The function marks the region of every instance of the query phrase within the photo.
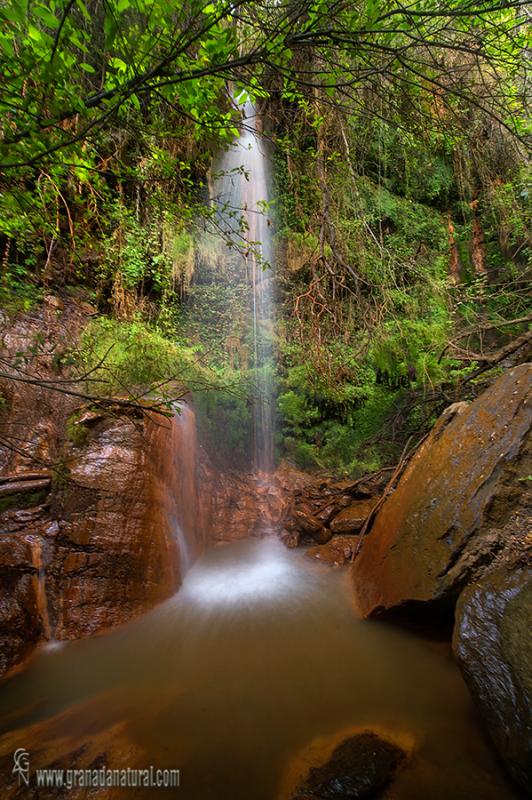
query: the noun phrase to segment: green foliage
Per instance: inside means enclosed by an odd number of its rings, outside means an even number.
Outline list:
[[[309,397],[302,394],[296,393],[292,388],[279,396],[279,408],[285,425],[297,436],[301,435],[313,425],[320,417],[319,409],[313,406]],[[295,367],[291,372],[292,383],[295,377]]]
[[[449,319],[445,313],[446,309],[442,309],[441,315],[426,319],[401,318],[385,322],[378,331],[370,347],[369,356],[377,369],[386,376],[389,383],[399,385],[402,379],[407,379],[411,383],[415,382],[419,385],[433,385],[442,382],[448,372],[448,362],[439,360],[448,340],[449,330]]]
[[[249,387],[234,375],[232,381],[227,381],[228,375],[223,373],[220,377],[221,388],[210,391],[195,392],[193,396],[201,439],[205,444],[214,461],[223,467],[240,468],[249,471],[251,460],[252,416],[249,398]],[[228,388],[224,388],[229,383]]]
[[[84,426],[79,424],[79,420],[81,416],[80,412],[74,412],[67,420],[65,429],[67,438],[74,446],[81,447],[87,442],[89,430]]]
[[[15,315],[19,312],[28,312],[40,303],[43,296],[43,292],[41,288],[32,283],[29,283],[27,273],[15,265],[14,269],[7,269],[4,275],[4,280],[0,287],[0,307],[10,315]]]
[[[322,165],[331,195],[326,200],[327,224],[323,225],[323,180],[304,157],[312,149],[315,155],[320,149],[303,120],[284,136],[282,146],[291,170],[280,164],[281,185],[280,222],[288,268],[282,272],[285,323],[281,328],[283,380],[279,401],[285,452],[304,468],[317,467],[356,474],[394,460],[410,432],[418,435],[434,421],[432,406],[422,398],[467,376],[476,363],[456,360],[448,343],[462,326],[527,314],[519,283],[520,268],[508,250],[526,253],[524,204],[527,199],[523,179],[516,176],[505,184],[486,177],[481,201],[456,200],[464,189],[462,173],[456,174],[456,152],[465,146],[460,137],[426,125],[418,138],[381,120],[366,120],[358,114],[346,120],[332,112],[335,121],[322,121],[324,137],[343,124],[347,150],[341,159],[325,143]],[[450,279],[449,203],[453,203],[454,239],[472,264],[474,208],[482,212],[488,264],[503,263],[509,288],[464,271],[465,284],[455,285]],[[469,155],[468,168],[475,168]]]
[[[345,382],[341,389],[324,383],[318,391],[310,382],[306,369],[294,366],[288,369],[285,383],[293,387],[279,395],[279,406],[283,423],[285,451],[303,469],[318,467],[354,474],[379,468],[386,457],[395,454],[393,445],[383,450],[377,441],[387,428],[401,393],[386,386],[380,386],[375,383],[375,374],[370,368],[360,371],[357,382]]]
[[[91,321],[82,338],[80,353],[86,371],[91,371],[91,392],[102,394],[130,394],[146,398],[153,395],[171,400],[188,389],[201,388],[211,383],[198,362],[193,348],[179,346],[165,338],[157,331],[141,321],[122,322],[102,317]]]
[[[450,339],[467,326],[496,322],[527,313],[524,274],[530,258],[527,207],[529,189],[518,144],[510,144],[507,130],[526,134],[523,57],[525,18],[519,4],[483,9],[428,0],[419,8],[371,2],[334,4],[313,0],[287,10],[284,3],[125,0],[30,3],[25,0],[7,0],[0,5],[0,302],[11,311],[28,310],[50,287],[80,284],[93,291],[98,306],[116,318],[94,320],[82,339],[82,360],[91,392],[161,394],[170,399],[187,387],[196,389],[200,420],[206,435],[244,464],[249,448],[253,371],[248,288],[236,260],[213,249],[196,224],[210,215],[207,174],[215,152],[238,133],[239,112],[235,105],[250,97],[261,100],[274,139],[278,262],[281,297],[278,347],[281,355],[279,405],[285,450],[301,464],[357,473],[392,458],[400,446],[393,421],[412,397],[400,425],[404,431],[428,424],[419,397],[464,375],[472,365],[453,360],[446,349]],[[476,275],[474,243],[481,222],[487,275]],[[451,220],[461,275],[448,276]],[[73,420],[68,435],[80,435]],[[235,104],[226,95],[230,82]]]
[[[100,271],[100,286],[111,287],[118,279],[122,288],[140,298],[146,295],[165,300],[183,283],[190,279],[193,270],[194,258],[193,240],[181,221],[161,204],[156,215],[143,224],[139,222],[132,210],[117,202],[109,211],[110,233],[103,241],[104,255]]]
[[[8,510],[13,509],[33,508],[45,502],[49,492],[44,488],[43,490],[31,492],[22,492],[13,494],[0,498],[0,513],[3,513]]]
[[[209,6],[194,0],[185,7],[181,3],[162,0],[122,0],[98,5],[97,13],[91,13],[82,1],[66,6],[56,0],[50,0],[46,8],[40,4],[29,4],[24,0],[12,0],[0,9],[4,24],[0,38],[0,60],[2,71],[9,81],[9,93],[0,96],[0,102],[11,123],[11,133],[2,144],[2,165],[12,167],[44,158],[55,149],[69,146],[82,167],[86,165],[82,146],[77,145],[66,125],[56,124],[78,116],[78,125],[86,127],[112,114],[125,120],[140,112],[145,101],[145,85],[139,78],[154,72],[160,78],[164,61],[170,59],[176,74],[211,72],[215,74],[182,81],[178,94],[162,78],[155,82],[159,96],[179,103],[180,109],[199,123],[221,127],[222,135],[232,137],[231,116],[218,110],[224,79],[216,77],[216,66],[235,54],[237,46],[235,31],[221,20],[214,4]],[[176,47],[180,26],[185,41]],[[41,88],[47,86],[45,107],[42,101]]]

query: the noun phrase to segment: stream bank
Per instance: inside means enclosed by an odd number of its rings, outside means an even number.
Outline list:
[[[530,619],[529,477],[530,473],[530,364],[509,369],[472,404],[458,404],[446,412],[400,474],[392,469],[355,480],[318,479],[282,465],[271,478],[215,469],[196,439],[194,411],[185,403],[174,417],[164,419],[111,406],[102,411],[37,386],[20,391],[17,382],[5,380],[2,388],[9,403],[4,423],[19,436],[20,448],[3,451],[1,555],[2,669],[20,669],[33,652],[35,657],[5,687],[26,686],[27,679],[36,680],[43,700],[64,650],[36,649],[40,643],[80,639],[118,627],[117,633],[73,644],[68,652],[115,653],[124,672],[132,651],[139,660],[140,633],[150,619],[163,620],[159,638],[148,646],[161,647],[171,633],[165,627],[177,604],[180,619],[189,602],[219,609],[209,621],[234,638],[235,653],[257,642],[232,631],[234,601],[255,631],[286,598],[284,637],[307,636],[301,652],[308,657],[319,644],[306,626],[311,611],[332,624],[341,605],[342,631],[346,614],[355,621],[350,599],[354,593],[360,615],[432,627],[451,624],[458,599],[454,651],[475,702],[513,778],[525,788],[529,780],[530,662],[526,632]],[[68,749],[85,736],[76,708],[97,722],[97,744],[83,751],[95,760],[140,758],[127,733],[126,712],[114,694],[115,665],[86,690],[75,686],[65,705],[53,688],[58,704],[42,717],[22,716],[16,724],[17,736],[43,736],[53,749],[42,748],[43,765],[68,727],[62,758],[86,765]],[[288,792],[308,785],[305,771],[332,757],[345,738],[375,734],[400,749],[415,776],[422,739],[413,738],[407,708],[404,729],[392,731],[387,713],[371,719],[354,710],[335,719],[326,735],[315,719],[315,743],[292,739],[278,765],[278,779]],[[362,639],[332,644],[327,662],[315,665],[312,681],[302,664],[289,682],[293,692],[300,678],[314,699],[322,690],[329,669],[347,658],[343,687],[333,681],[328,701],[349,708],[351,688],[364,680],[354,653],[347,657],[342,648],[372,649],[365,632],[383,630],[383,652],[374,655],[395,664],[397,642],[402,638],[430,651],[436,646],[398,630],[388,642],[388,627],[381,622],[370,628],[356,627]],[[44,329],[51,348],[57,346],[67,327],[82,329],[92,309],[52,298],[31,317],[19,316],[5,331],[4,343],[14,354]],[[208,549],[209,545],[247,539],[251,533],[278,536],[291,549],[313,544],[307,555],[275,550],[269,540]],[[375,682],[373,702],[381,691],[390,702],[390,686],[408,677],[420,654],[405,660],[396,677]],[[197,634],[191,634],[189,658],[209,660],[200,622]],[[57,384],[65,377],[48,356],[40,356],[40,376]],[[454,665],[453,691],[463,704],[460,719],[469,702]],[[252,662],[249,694],[260,692],[264,676]],[[490,778],[502,798],[518,796],[501,778]],[[5,757],[16,738],[10,721],[6,721]],[[103,714],[98,696],[112,694],[111,715]],[[300,654],[284,652],[274,636],[271,645],[299,664]],[[323,566],[353,563],[348,575]],[[437,796],[439,777],[422,784]],[[450,649],[442,644],[437,659],[450,660]],[[162,602],[149,616],[121,627]],[[407,700],[407,684],[395,687]],[[484,750],[481,759],[487,764],[494,757]],[[339,605],[329,608],[329,591]],[[393,786],[401,786],[401,766]],[[301,697],[299,713],[309,700]],[[442,690],[436,681],[429,692]]]
[[[76,392],[77,384],[69,385],[70,370],[61,365],[61,354],[78,340],[95,310],[89,303],[49,295],[42,306],[29,313],[3,318],[2,333],[4,362],[17,365],[17,352],[30,359],[34,384],[3,377],[0,382],[3,401],[0,455],[0,675],[20,666],[41,642],[88,637],[130,620],[174,594],[190,564],[209,543],[246,537],[264,518],[277,525],[283,512],[286,478],[274,487],[264,487],[257,478],[232,471],[220,475],[198,443],[193,409],[185,402],[174,416],[167,417],[107,401],[96,402],[62,393],[65,384]],[[13,370],[24,379],[23,364]]]
[[[341,741],[369,731],[404,752],[393,783],[377,796],[391,800],[518,800],[519,795],[505,777],[475,718],[472,702],[447,645],[431,643],[391,625],[358,619],[352,610],[348,574],[308,559],[302,551],[286,549],[276,538],[232,542],[206,551],[189,571],[179,592],[144,616],[104,636],[64,643],[62,647],[40,651],[25,669],[0,686],[0,770],[6,777],[3,797],[27,800],[11,771],[13,749],[26,746],[31,755],[32,770],[50,765],[59,768],[109,768],[154,766],[181,769],[181,785],[167,795],[190,800],[289,800],[311,766],[324,761]],[[94,797],[124,796],[142,800],[159,797],[162,790],[96,790]],[[87,789],[77,789],[69,797],[85,798]],[[60,790],[48,789],[50,800],[63,796]]]

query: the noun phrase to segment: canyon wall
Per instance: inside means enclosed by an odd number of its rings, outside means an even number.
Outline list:
[[[68,372],[58,367],[60,353],[82,329],[93,310],[85,304],[61,301],[51,296],[39,310],[3,322],[3,346],[4,374],[16,374],[19,380],[3,377],[0,386],[3,400],[0,421],[0,675],[22,661],[42,640],[75,638],[89,635],[126,621],[174,593],[187,566],[205,544],[209,504],[200,505],[198,475],[199,465],[193,412],[185,406],[173,418],[112,405],[103,408],[42,384],[49,381],[56,387],[82,392],[79,384],[69,384]],[[27,383],[30,374],[40,380]]]

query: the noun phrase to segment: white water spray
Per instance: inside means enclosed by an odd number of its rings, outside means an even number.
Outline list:
[[[229,240],[242,252],[251,292],[251,305],[253,328],[253,347],[254,391],[253,415],[254,467],[258,472],[268,474],[274,471],[274,453],[273,324],[274,320],[272,280],[273,266],[273,247],[271,221],[268,216],[269,192],[269,162],[264,142],[260,135],[260,126],[256,111],[250,101],[242,106],[243,124],[240,136],[220,159],[215,187],[219,210],[220,227]]]

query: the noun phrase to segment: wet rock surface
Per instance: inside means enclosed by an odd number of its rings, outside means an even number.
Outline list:
[[[319,767],[311,768],[305,781],[293,794],[290,800],[360,800],[379,797],[381,792],[391,781],[397,769],[405,757],[405,753],[397,746],[381,738],[372,732],[365,732],[347,739],[338,746],[327,763]]]
[[[36,571],[33,565],[30,543],[25,539],[15,535],[0,535],[0,567],[1,588],[0,611],[0,675],[12,665],[23,659],[34,647],[41,637],[43,632],[38,612],[35,582]]]
[[[359,536],[355,535],[336,535],[326,545],[309,548],[306,552],[307,556],[318,560],[331,566],[342,566],[350,562],[354,556],[359,540]]]
[[[217,472],[205,456],[202,465],[202,479],[204,502],[208,505],[210,522],[210,539],[216,542],[226,542],[246,538],[251,535],[265,536],[278,529],[286,509],[288,493],[277,475],[271,476],[249,475],[235,471]]]
[[[173,463],[172,437],[151,419],[103,418],[90,431],[82,447],[65,442],[61,475],[45,486],[47,502],[30,508],[9,508],[0,517],[0,640],[3,644],[0,671],[4,671],[27,655],[40,640],[51,637],[61,639],[85,636],[128,620],[171,594],[179,584],[182,569],[179,547],[174,534],[172,510],[165,506],[164,498],[172,495],[165,485],[164,456]],[[21,481],[28,488],[37,481]]]
[[[0,675],[20,662],[45,638],[78,638],[124,622],[170,595],[179,583],[183,567],[180,550],[201,548],[205,531],[203,512],[199,508],[194,446],[183,420],[151,417],[142,412],[127,413],[123,407],[92,408],[78,398],[5,377],[0,383],[4,403],[1,412],[2,438],[13,445],[0,447]],[[2,353],[7,365],[24,378],[23,369],[52,384],[69,376],[61,366],[61,353],[74,342],[95,309],[85,304],[48,296],[41,308],[12,320],[2,319]],[[181,490],[188,495],[187,512],[195,517],[185,525],[195,541],[178,543]],[[32,367],[22,365],[20,353],[28,353]],[[182,459],[183,471],[179,472],[177,460]]]
[[[307,484],[292,491],[292,496],[287,505],[282,521],[284,532],[282,538],[290,547],[313,543],[326,546],[333,539],[340,535],[357,533],[362,530],[373,510],[386,483],[387,469],[380,472],[355,480],[334,481],[330,479],[308,477]]]
[[[457,603],[455,628],[453,638],[453,649],[471,693],[485,721],[488,731],[514,779],[524,788],[532,792],[532,637],[532,570],[524,566],[517,569],[500,569],[465,589]]]
[[[532,418],[530,396],[532,366],[525,364],[509,370],[471,404],[458,403],[443,414],[428,437],[410,461],[395,490],[380,508],[353,566],[352,579],[357,605],[363,616],[378,616],[400,611],[419,613],[447,605],[450,611],[458,594],[468,583],[479,578],[496,563],[511,558],[512,554],[529,548],[525,532],[530,519],[530,491],[527,476],[531,474],[530,430]]]
[[[154,496],[163,465],[157,470],[157,462],[170,446],[172,421],[167,420],[165,433],[160,432],[155,421],[146,419],[103,418],[90,432],[83,447],[68,446],[67,453],[68,478],[58,490],[59,519],[51,556],[46,571],[47,595],[56,638],[77,638],[123,622],[170,595],[179,584],[179,552],[168,520],[164,518],[164,509]],[[166,451],[170,464],[175,454]]]
[[[357,532],[361,530],[373,509],[376,503],[376,499],[370,499],[366,500],[361,500],[354,502],[338,513],[332,520],[330,524],[330,528],[333,533],[345,534]]]

